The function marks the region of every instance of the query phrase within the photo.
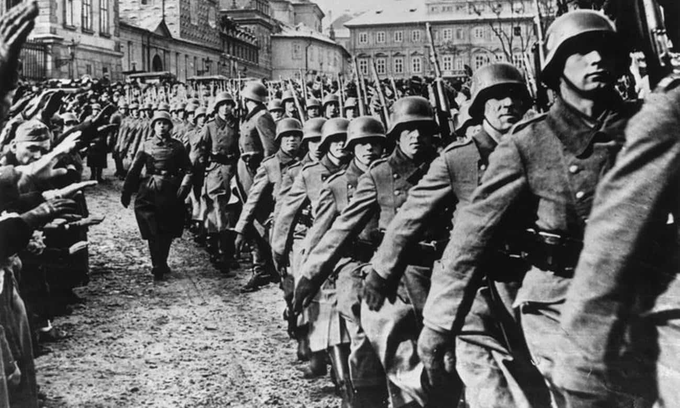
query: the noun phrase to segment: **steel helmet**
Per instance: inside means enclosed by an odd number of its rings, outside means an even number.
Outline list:
[[[347,131],[350,121],[344,118],[333,118],[327,120],[323,125],[321,129],[322,136],[321,137],[321,143],[320,147],[323,147],[329,140],[331,138],[335,136],[347,136]]]
[[[307,100],[307,105],[306,107],[307,109],[315,107],[320,108],[321,108],[321,104],[319,100],[315,98],[312,97]]]
[[[354,119],[349,123],[347,130],[347,137],[346,146],[363,139],[378,138],[384,140],[386,139],[384,126],[381,121],[371,116],[361,116]]]
[[[172,116],[166,111],[162,111],[160,110],[156,112],[152,118],[151,122],[151,126],[152,128],[155,126],[155,122],[158,121],[163,120],[167,121],[170,125],[171,130],[173,126]]]
[[[139,109],[139,105],[136,103],[131,103],[129,106],[129,110],[137,110]]]
[[[281,111],[283,110],[282,101],[279,99],[274,99],[270,101],[268,105],[268,111],[272,112],[273,111]]]
[[[343,109],[356,108],[357,106],[357,99],[353,97],[349,97],[345,102]]]
[[[288,101],[290,101],[294,100],[294,97],[292,92],[293,91],[287,90],[283,92],[282,97],[281,99],[284,104]]]
[[[296,119],[292,118],[285,118],[278,122],[276,129],[276,136],[275,140],[277,140],[284,135],[293,134],[303,136],[303,127],[300,121]]]
[[[265,103],[267,99],[268,95],[267,89],[261,82],[257,81],[252,81],[247,83],[246,83],[241,93],[241,97],[260,103]]]
[[[170,104],[166,103],[159,103],[158,106],[157,110],[160,111],[170,112],[171,111],[171,107]]]
[[[616,37],[616,30],[614,24],[607,17],[600,13],[592,10],[575,10],[564,14],[556,19],[547,30],[545,40],[545,59],[542,64],[541,71],[544,82],[551,83],[560,73],[554,71],[562,69],[563,62],[567,55],[563,55],[565,48],[576,40],[584,37],[596,35],[599,36],[611,36],[614,40]],[[611,46],[616,47],[618,42],[612,41]],[[624,65],[628,68],[628,63]]]
[[[183,102],[179,102],[181,103],[178,103],[177,110],[180,111],[186,110],[187,104]]]
[[[129,108],[129,106],[127,102],[125,101],[126,100],[121,98],[121,99],[118,100],[118,108],[123,109]]]
[[[529,93],[523,75],[520,70],[511,64],[502,62],[488,65],[478,69],[471,78],[471,90],[472,96],[469,107],[469,114],[472,119],[478,120],[482,118],[484,113],[484,103],[491,97],[503,91],[507,94],[516,94],[521,96],[526,101],[530,100]]]
[[[227,92],[221,92],[216,95],[213,107],[213,110],[217,110],[220,105],[226,103],[231,103],[232,105],[236,105],[236,104],[231,94]]]
[[[306,121],[303,126],[303,141],[316,138],[322,138],[322,128],[327,119],[321,118],[313,118]]]
[[[207,111],[205,107],[197,107],[194,112],[195,119],[202,115],[205,116],[207,113]]]
[[[91,109],[93,110],[97,110],[101,111],[102,108],[100,104],[98,103],[94,103],[91,105]]]
[[[198,105],[192,104],[188,104],[185,109],[186,112],[189,113],[194,113],[198,107]]]
[[[337,104],[339,107],[339,99],[338,95],[334,94],[327,94],[323,101],[323,108],[325,109],[328,104],[333,103]]]
[[[434,117],[434,112],[432,107],[428,100],[420,96],[408,96],[397,100],[392,106],[391,121],[390,128],[386,134],[391,137],[395,132],[399,131],[402,126],[409,123],[416,123],[435,128],[436,124]]]
[[[169,106],[171,106],[170,111],[170,112],[174,112],[178,111],[178,104],[176,103],[174,103]]]
[[[154,109],[154,105],[151,103],[146,103],[144,106],[143,110],[152,110]]]

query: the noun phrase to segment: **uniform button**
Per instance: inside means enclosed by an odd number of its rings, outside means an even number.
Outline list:
[[[401,191],[399,190],[395,190],[394,193],[397,197],[398,196],[401,194]]]
[[[348,184],[347,187],[348,189],[352,189],[352,185]]]
[[[480,164],[480,168],[482,171],[486,170],[486,168],[487,166],[483,164],[481,166]]]
[[[585,193],[582,191],[578,191],[575,195],[577,199],[580,199],[584,197]]]
[[[399,175],[397,174],[393,174],[393,178],[395,179],[399,178]]]
[[[569,172],[573,174],[577,172],[579,169],[580,168],[576,165],[571,165],[569,168]]]

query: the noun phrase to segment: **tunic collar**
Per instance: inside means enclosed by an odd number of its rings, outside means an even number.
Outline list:
[[[285,166],[283,167],[288,166],[291,162],[296,161],[296,157],[287,154],[280,149],[279,149],[276,154],[277,158],[279,161],[280,165]]]
[[[416,162],[404,154],[401,150],[399,146],[396,146],[394,150],[388,159],[388,161],[394,173],[403,177],[413,184],[417,184],[421,177],[427,172],[432,157],[429,157],[422,163],[418,165]]]
[[[265,108],[263,105],[258,105],[250,112],[245,116],[244,120],[247,121],[249,120],[261,111],[266,109]]]
[[[552,126],[567,151],[576,156],[581,156],[595,141],[596,135],[599,142],[604,142],[613,140],[622,136],[628,117],[623,114],[623,103],[619,97],[613,97],[610,102],[610,106],[597,120],[594,126],[589,125],[580,112],[566,103],[563,99],[558,97],[551,108],[547,119]]]
[[[476,132],[472,137],[483,161],[488,163],[488,159],[490,155],[495,149],[497,145],[497,143],[483,128]]]
[[[333,174],[347,166],[346,163],[340,163],[340,165],[335,165],[328,157],[328,153],[321,158],[320,163],[327,169],[328,169],[331,174]]]

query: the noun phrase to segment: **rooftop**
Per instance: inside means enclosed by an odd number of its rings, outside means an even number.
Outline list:
[[[480,14],[468,10],[443,13],[428,13],[427,6],[419,1],[407,1],[394,3],[400,7],[383,8],[379,8],[368,11],[349,21],[344,24],[347,28],[365,26],[392,25],[408,23],[413,24],[413,23],[462,22],[483,21],[496,18],[505,19],[534,18],[533,10],[529,9],[522,13],[513,13],[510,7],[504,7],[502,11],[498,14],[489,10]]]
[[[287,25],[281,24],[281,32],[272,35],[272,37],[300,38],[312,38],[322,42],[337,45],[337,43],[328,37],[311,28],[306,26],[303,24],[299,24],[293,27]]]

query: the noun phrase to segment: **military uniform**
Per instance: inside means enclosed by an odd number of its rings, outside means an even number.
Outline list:
[[[326,318],[328,336],[340,344],[345,330],[350,337],[352,346],[349,358],[349,369],[353,387],[358,390],[385,386],[385,376],[380,362],[362,328],[359,314],[360,302],[359,294],[362,283],[361,268],[370,257],[376,245],[379,234],[377,217],[373,217],[359,234],[354,244],[346,248],[335,248],[333,252],[319,253],[313,251],[320,240],[331,230],[333,223],[349,204],[356,190],[359,179],[364,173],[353,160],[346,170],[337,173],[328,179],[320,195],[318,208],[314,224],[310,230],[305,241],[306,254],[314,253],[313,257],[307,260],[313,265],[323,261],[323,267],[315,267],[313,271],[304,265],[302,275],[312,281],[324,281],[317,301],[329,303],[328,308],[337,310],[344,321],[340,322]],[[331,280],[326,280],[332,274]],[[328,314],[332,316],[332,309]]]
[[[658,392],[657,406],[674,406],[680,399],[680,349],[680,331],[678,321],[680,285],[677,276],[679,270],[678,251],[678,166],[680,151],[678,132],[680,125],[680,86],[672,90],[651,94],[640,112],[631,119],[626,130],[626,144],[615,165],[599,185],[585,234],[584,247],[568,292],[561,322],[563,337],[559,347],[569,351],[561,354],[555,369],[555,382],[567,391],[594,396],[589,406],[614,406],[614,399],[635,391]],[[643,358],[625,362],[626,340],[632,338],[655,353],[652,360],[656,373],[650,372]],[[642,338],[634,332],[642,328]],[[629,374],[632,378],[621,378],[620,374]],[[631,337],[624,334],[632,329],[634,333]],[[649,384],[649,379],[656,380],[657,384]]]
[[[202,194],[202,207],[206,222],[206,228],[209,233],[220,233],[231,227],[226,209],[231,195],[231,181],[235,174],[237,161],[239,156],[238,145],[238,126],[236,118],[229,116],[224,120],[217,115],[213,120],[207,123],[202,130],[201,141],[203,148],[203,160],[206,164],[206,171]]]
[[[423,405],[427,399],[421,383],[422,365],[417,361],[416,346],[418,328],[417,309],[424,299],[435,254],[414,248],[409,259],[410,265],[406,266],[409,283],[401,285],[398,298],[394,303],[384,305],[380,313],[372,312],[362,305],[361,316],[362,326],[373,347],[378,354],[391,385],[390,392],[393,406],[401,406],[415,401]],[[373,217],[378,217],[378,229],[384,231],[408,196],[409,191],[427,171],[429,160],[419,166],[396,148],[388,158],[377,161],[372,165],[367,174],[360,179],[352,199],[349,204],[316,246],[304,266],[303,275],[314,276],[327,265],[331,267],[343,248],[349,248],[359,233]],[[405,327],[413,331],[412,336],[404,336]]]
[[[524,267],[524,263],[502,256],[489,266],[506,271],[506,276],[497,281],[499,273],[487,273],[489,279],[478,292],[461,334],[456,338],[456,359],[457,371],[465,385],[466,402],[473,407],[544,406],[550,402],[547,392],[539,393],[543,380],[535,369],[526,355],[513,356],[510,352],[510,345],[506,344],[506,336],[517,340],[521,336],[511,317],[512,302],[518,286],[517,279],[507,279],[508,275],[518,277]],[[409,197],[388,227],[382,242],[371,262],[375,271],[390,283],[400,278],[400,265],[408,262],[405,250],[415,242],[427,225],[441,221],[442,210],[447,207],[456,208],[453,217],[455,221],[462,208],[469,204],[474,191],[479,184],[488,165],[488,157],[498,144],[483,129],[472,137],[449,145],[431,165],[428,172],[418,184],[410,190]],[[499,330],[499,324],[504,324],[503,330],[514,332],[509,336]],[[494,300],[491,295],[491,290],[497,295]],[[492,323],[494,319],[501,322]]]
[[[255,109],[246,116],[244,122],[241,126],[241,136],[239,140],[239,145],[242,151],[261,151],[265,158],[277,153],[278,147],[275,139],[276,131],[276,124],[264,105],[259,105]]]
[[[442,258],[441,267],[434,270],[432,285],[424,311],[424,324],[432,330],[458,335],[478,289],[484,269],[484,255],[501,248],[499,242],[521,229],[531,229],[522,240],[523,251],[532,265],[524,277],[514,303],[520,315],[521,326],[534,361],[547,381],[551,382],[560,331],[557,321],[581,246],[581,239],[596,187],[601,175],[609,169],[623,141],[623,128],[631,114],[631,108],[612,95],[608,110],[592,126],[574,109],[558,98],[548,113],[516,126],[511,134],[506,136],[490,157],[489,166],[470,204],[462,209],[456,220],[450,242]]]

